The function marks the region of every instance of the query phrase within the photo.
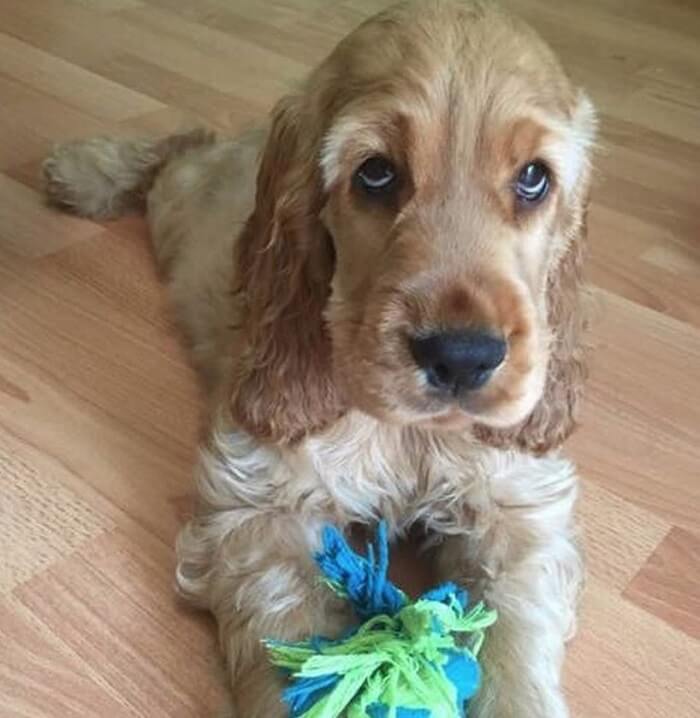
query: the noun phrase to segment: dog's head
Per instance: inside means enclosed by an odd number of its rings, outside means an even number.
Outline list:
[[[572,427],[583,371],[579,337],[580,263],[590,171],[588,157],[595,124],[591,103],[570,84],[550,50],[529,28],[488,5],[428,1],[401,5],[370,20],[349,35],[311,76],[303,92],[277,106],[260,166],[255,210],[238,245],[239,273],[247,303],[246,332],[249,350],[234,387],[233,411],[245,427],[262,437],[288,441],[322,428],[352,406],[389,422],[474,432],[485,441],[541,451],[561,443]]]

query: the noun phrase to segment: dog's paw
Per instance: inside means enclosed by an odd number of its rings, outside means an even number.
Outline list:
[[[534,702],[529,699],[521,701],[503,700],[487,704],[474,704],[469,706],[469,718],[569,718],[569,712],[563,699],[556,699],[545,701],[538,700]]]
[[[76,213],[78,208],[75,187],[75,176],[74,160],[69,146],[61,145],[55,148],[52,153],[44,162],[42,166],[42,174],[44,185],[44,191],[48,202],[52,205],[67,212]]]

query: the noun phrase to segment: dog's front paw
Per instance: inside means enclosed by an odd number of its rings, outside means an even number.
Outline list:
[[[485,687],[470,704],[468,714],[470,718],[569,718],[569,712],[562,692],[559,688],[546,689],[540,686],[535,686],[524,683],[518,685],[501,684],[496,695]]]
[[[282,699],[282,692],[285,686],[285,682],[277,670],[266,663],[261,663],[237,678],[232,685],[231,702],[226,711],[222,714],[222,718],[287,718],[289,714],[289,709]]]

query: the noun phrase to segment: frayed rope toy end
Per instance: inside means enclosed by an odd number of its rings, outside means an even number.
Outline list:
[[[468,593],[451,583],[445,583],[425,593],[414,602],[388,580],[388,544],[386,524],[380,523],[374,545],[369,545],[367,556],[363,557],[352,550],[341,532],[331,526],[324,528],[322,549],[315,557],[328,585],[339,595],[350,602],[355,613],[364,622],[339,639],[329,639],[318,636],[300,642],[265,641],[271,662],[287,673],[291,682],[282,694],[292,718],[463,718],[466,714],[467,701],[478,691],[481,675],[477,657],[485,637],[485,630],[496,621],[496,613],[480,603],[468,608]]]

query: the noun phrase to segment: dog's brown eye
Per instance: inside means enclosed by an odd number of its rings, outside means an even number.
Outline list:
[[[530,162],[521,169],[515,184],[515,193],[520,201],[529,204],[537,203],[544,199],[550,187],[550,175],[547,166],[541,162]]]
[[[392,163],[384,157],[378,155],[371,157],[361,164],[355,174],[355,178],[358,185],[366,192],[370,194],[381,194],[390,191],[394,186],[396,182],[396,171]]]

